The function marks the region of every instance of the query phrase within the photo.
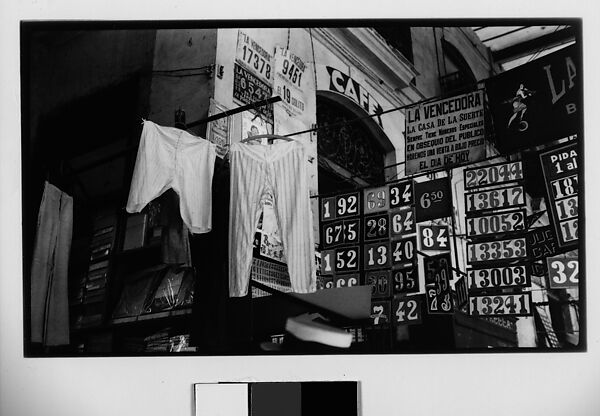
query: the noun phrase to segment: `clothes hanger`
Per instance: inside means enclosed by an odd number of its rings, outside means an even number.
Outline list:
[[[242,140],[241,139],[240,143],[246,143],[251,141],[258,140],[265,138],[271,140],[276,140],[295,141],[292,138],[284,136],[272,134],[258,134]]]

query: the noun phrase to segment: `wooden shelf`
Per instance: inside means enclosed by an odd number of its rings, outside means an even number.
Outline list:
[[[119,251],[115,253],[117,257],[131,256],[149,251],[155,250],[159,248],[160,248],[160,243],[153,243],[153,244],[133,249]]]
[[[187,309],[182,309],[165,311],[147,314],[140,315],[132,317],[115,318],[111,321],[113,325],[118,325],[139,322],[149,321],[164,318],[191,315],[193,309],[189,308],[185,308]]]

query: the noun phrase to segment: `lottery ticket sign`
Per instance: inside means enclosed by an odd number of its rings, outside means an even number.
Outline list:
[[[524,265],[519,265],[515,266],[507,266],[489,267],[473,269],[468,270],[469,289],[472,291],[502,289],[520,287],[526,287],[530,286],[530,278],[528,268]]]
[[[419,246],[422,251],[446,251],[450,250],[449,235],[449,226],[433,225],[425,225],[419,224],[418,226]]]
[[[548,200],[558,241],[558,245],[562,248],[567,247],[576,247],[578,243],[578,154],[577,143],[562,146],[540,154],[540,159],[545,180]]]
[[[505,295],[493,295],[471,296],[469,300],[469,311],[471,316],[481,317],[492,316],[528,316],[532,314],[532,300],[530,291],[524,293]]]
[[[387,211],[389,208],[389,186],[382,186],[380,187],[366,189],[363,191],[364,199],[364,213],[367,214],[383,211]]]
[[[466,214],[484,211],[521,207],[525,205],[525,194],[523,186],[518,185],[516,186],[509,186],[493,189],[482,190],[464,194]]]
[[[399,209],[390,212],[390,233],[392,237],[400,237],[411,234],[415,233],[415,220],[414,207],[409,207],[405,208]]]
[[[464,177],[465,189],[471,189],[486,186],[503,184],[510,182],[521,181],[524,179],[522,161],[514,161],[516,162],[503,163],[468,169],[464,169]]]
[[[233,98],[245,105],[270,98],[272,94],[272,87],[247,69],[239,64],[235,63],[234,68]],[[266,105],[258,108],[257,111],[271,124],[273,124],[273,111],[271,105]]]
[[[467,262],[471,264],[487,262],[502,261],[518,259],[522,259],[527,257],[527,246],[525,238],[517,238],[511,239],[467,244]]]
[[[359,244],[360,228],[361,221],[359,217],[355,219],[341,220],[333,221],[329,223],[325,223],[322,228],[322,237],[321,241],[324,248],[328,248],[350,244]]]
[[[277,48],[274,59],[275,70],[274,83],[274,93],[282,98],[281,105],[283,105],[291,116],[299,117],[303,115],[307,104],[306,75],[307,66],[302,59],[291,51],[284,48]]]
[[[359,191],[351,193],[345,194],[324,198],[321,199],[320,210],[321,221],[328,221],[341,218],[353,217],[361,214],[361,209],[360,205],[361,195]]]
[[[423,222],[452,215],[452,208],[451,187],[449,177],[422,182],[414,183],[415,210],[416,222]]]
[[[454,313],[454,307],[452,299],[452,290],[450,284],[452,276],[450,268],[451,264],[450,253],[437,256],[426,257],[424,261],[427,307],[430,314],[449,314]]]
[[[393,322],[397,325],[419,324],[422,320],[422,301],[421,296],[395,296],[392,301]]]
[[[392,270],[392,274],[393,294],[403,294],[418,293],[420,289],[419,286],[419,280],[417,270],[413,267],[407,267],[403,268],[397,269]]]
[[[272,55],[247,34],[240,30],[238,33],[236,56],[236,61],[239,65],[244,67],[267,84],[271,86],[272,80]]]
[[[406,206],[414,204],[413,185],[413,180],[408,181],[403,181],[399,182],[389,185],[389,202],[390,208],[397,208],[400,206]]]
[[[370,271],[366,273],[366,283],[372,286],[372,299],[385,298],[389,297],[391,293],[390,274],[390,270],[378,270],[376,271]]]
[[[479,215],[466,218],[466,231],[467,237],[475,237],[496,235],[502,233],[523,232],[526,227],[526,210],[511,210],[502,212],[485,215]]]
[[[371,314],[372,324],[375,326],[379,326],[389,324],[391,321],[391,314],[390,316],[391,308],[391,302],[386,300],[379,301],[373,301],[371,305]]]
[[[485,148],[484,139],[485,135],[483,91],[475,91],[469,93],[409,107],[406,111],[406,170],[408,174],[464,163],[475,162],[485,157]]]
[[[549,283],[551,288],[558,289],[578,287],[579,281],[579,265],[578,258],[572,257],[548,257],[547,259]]]
[[[467,303],[469,298],[466,280],[464,276],[456,281],[455,286],[455,305],[456,309],[460,309],[464,307]]]

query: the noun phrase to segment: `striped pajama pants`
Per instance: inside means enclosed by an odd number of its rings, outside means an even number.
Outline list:
[[[274,209],[282,238],[291,284],[292,291],[298,293],[307,293],[316,291],[316,278],[314,260],[314,240],[305,153],[301,143],[293,141],[266,145],[239,143],[232,144],[230,150],[231,171],[229,237],[229,292],[231,297],[245,296],[248,290],[251,268],[254,236],[262,208],[261,204],[262,196],[269,192],[273,195]]]

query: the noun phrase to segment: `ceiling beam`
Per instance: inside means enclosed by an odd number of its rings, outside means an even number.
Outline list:
[[[575,38],[575,30],[572,26],[567,28],[550,33],[521,43],[517,43],[508,47],[493,52],[492,54],[495,62],[500,63],[521,57],[544,48],[548,48]]]
[[[518,28],[504,32],[486,39],[480,40],[485,43],[485,42],[503,37],[508,35],[525,29],[530,27],[532,26],[523,26]]]

